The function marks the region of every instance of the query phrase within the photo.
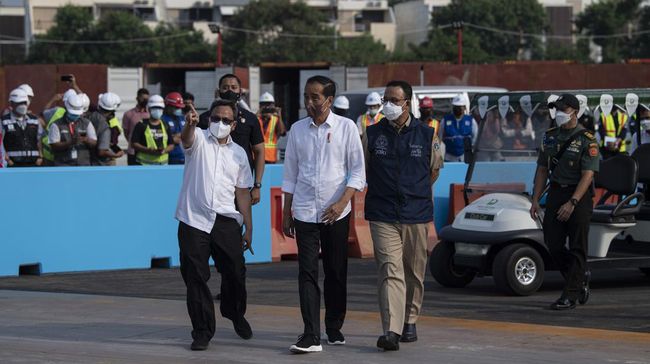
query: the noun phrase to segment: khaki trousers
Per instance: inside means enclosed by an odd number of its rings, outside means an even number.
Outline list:
[[[370,227],[374,248],[374,253],[378,268],[378,291],[381,319],[384,332],[391,331],[401,335],[404,323],[415,324],[419,315],[423,297],[427,258],[427,245],[429,224],[399,224],[371,221]]]

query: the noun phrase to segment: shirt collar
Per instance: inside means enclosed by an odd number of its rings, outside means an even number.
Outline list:
[[[325,125],[325,123],[328,127],[332,127],[336,119],[336,117],[334,113],[330,109],[329,114],[325,121],[322,125]],[[310,125],[317,127],[317,126],[312,118],[310,117],[311,123],[310,121]]]
[[[409,127],[412,119],[410,113],[409,116],[407,120],[402,127],[398,127],[398,125],[393,121],[388,120],[390,125],[394,128],[398,130],[400,130],[406,127]]]

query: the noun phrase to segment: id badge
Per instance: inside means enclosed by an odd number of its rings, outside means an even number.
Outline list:
[[[78,154],[76,149],[72,149],[71,153],[71,157],[72,159],[76,159],[78,158]]]

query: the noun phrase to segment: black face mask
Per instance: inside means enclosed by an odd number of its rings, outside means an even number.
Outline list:
[[[219,92],[219,95],[221,99],[228,100],[234,102],[238,102],[241,96],[241,94],[240,93],[236,93],[231,90],[229,90],[225,92]]]
[[[138,106],[142,107],[140,108],[145,108],[147,106],[148,100],[149,99],[145,99],[138,102]]]
[[[453,114],[458,117],[463,115],[463,107],[461,106],[454,106],[453,109]]]
[[[432,112],[430,110],[426,109],[420,109],[421,119],[425,120],[432,116]]]

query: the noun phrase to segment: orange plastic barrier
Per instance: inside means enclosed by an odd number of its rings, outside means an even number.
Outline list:
[[[282,230],[283,198],[283,194],[280,187],[271,187],[271,241],[272,245],[271,249],[272,261],[275,262],[285,259],[297,259],[297,245],[295,239],[285,237]]]
[[[364,217],[365,196],[366,192],[356,192],[352,202],[349,238],[349,249],[348,256],[358,258],[369,258],[374,256],[373,244],[370,232],[369,223]],[[295,239],[288,238],[283,235],[282,230],[283,196],[280,187],[271,187],[271,219],[272,261],[279,261],[283,259],[296,259],[297,255],[297,245]],[[428,250],[429,254],[438,241],[437,233],[434,225],[432,222],[429,229]]]

